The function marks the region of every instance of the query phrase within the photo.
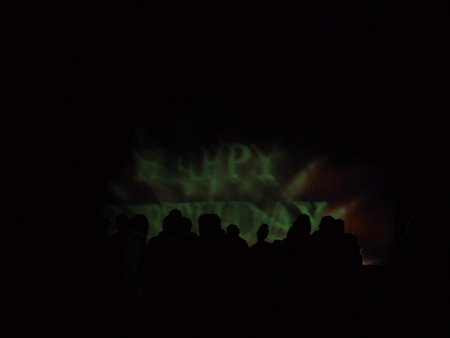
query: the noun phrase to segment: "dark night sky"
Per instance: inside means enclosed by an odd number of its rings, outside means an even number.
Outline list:
[[[448,151],[448,95],[444,86],[448,78],[447,54],[444,48],[448,20],[439,7],[383,8],[286,8],[270,8],[259,2],[239,7],[189,8],[183,5],[166,8],[152,4],[129,5],[109,3],[87,7],[62,5],[45,9],[37,5],[14,9],[7,34],[7,86],[3,94],[8,106],[7,120],[13,122],[7,133],[7,148],[16,185],[12,194],[27,220],[39,215],[47,217],[49,208],[58,215],[80,214],[102,202],[106,180],[124,160],[126,146],[133,142],[133,126],[141,119],[167,120],[182,107],[220,107],[229,112],[225,126],[247,128],[258,137],[282,137],[290,142],[317,144],[341,156],[362,156],[375,162],[388,164],[400,222],[419,208],[427,213],[435,203],[446,203],[449,183],[446,159]]]

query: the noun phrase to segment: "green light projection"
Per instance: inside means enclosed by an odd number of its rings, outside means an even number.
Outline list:
[[[173,209],[178,209],[193,222],[193,231],[197,232],[197,219],[203,213],[216,213],[221,217],[223,228],[232,223],[240,228],[240,234],[251,245],[256,242],[256,231],[263,222],[269,225],[269,241],[285,238],[289,228],[300,212],[311,216],[312,231],[316,230],[322,217],[326,215],[345,219],[346,231],[356,233],[360,238],[365,264],[387,264],[394,239],[394,210],[384,187],[382,169],[359,159],[354,159],[343,162],[332,160],[323,154],[315,155],[312,149],[307,156],[293,146],[264,145],[236,143],[221,143],[213,147],[192,147],[187,151],[176,153],[155,144],[129,148],[133,159],[118,175],[110,179],[111,203],[103,206],[103,214],[113,223],[116,216],[123,213],[130,217],[136,214],[145,214],[150,222],[149,237],[155,236],[161,231],[163,218]]]
[[[181,210],[183,214],[193,220],[195,232],[197,218],[204,213],[217,213],[222,219],[222,227],[235,223],[241,228],[241,236],[251,244],[256,241],[256,231],[262,223],[270,224],[270,240],[283,239],[295,218],[302,212],[311,216],[313,231],[317,229],[320,219],[327,214],[337,218],[345,217],[348,210],[355,207],[357,200],[330,206],[325,199],[309,200],[304,192],[308,185],[308,179],[323,162],[320,158],[314,160],[290,179],[283,174],[282,169],[287,159],[286,152],[279,148],[262,149],[254,144],[248,145],[235,143],[224,144],[215,149],[202,149],[200,153],[192,157],[177,157],[160,149],[131,149],[134,159],[134,164],[127,168],[125,178],[111,180],[110,185],[111,191],[117,201],[115,205],[104,206],[105,215],[112,219],[121,212],[131,216],[140,212],[148,216],[150,223],[149,237],[157,235],[161,228],[163,218],[174,208]]]

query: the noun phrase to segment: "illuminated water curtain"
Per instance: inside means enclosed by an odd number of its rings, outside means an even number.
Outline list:
[[[300,169],[289,170],[289,157],[283,149],[276,147],[263,149],[256,145],[234,143],[222,145],[214,149],[202,149],[198,154],[187,156],[177,156],[161,149],[131,149],[135,163],[125,168],[121,176],[111,179],[110,187],[115,203],[104,207],[104,215],[112,220],[121,212],[130,216],[141,213],[148,217],[150,224],[149,237],[157,235],[161,231],[163,218],[173,209],[179,209],[184,215],[192,220],[194,225],[193,231],[197,231],[197,220],[200,215],[206,213],[216,213],[221,217],[223,229],[230,224],[237,224],[241,231],[240,235],[251,244],[256,241],[256,231],[263,222],[270,226],[269,240],[283,239],[296,216],[303,213],[311,216],[312,231],[316,230],[321,218],[326,215],[346,219],[347,229],[363,236],[371,226],[363,231],[356,224],[366,220],[360,211],[364,208],[364,197],[369,195],[357,180],[372,179],[371,171],[354,165],[344,170],[333,169],[324,157],[313,158]],[[346,194],[337,196],[340,189],[345,189]],[[379,205],[372,212],[377,212]],[[360,173],[366,172],[366,177]]]

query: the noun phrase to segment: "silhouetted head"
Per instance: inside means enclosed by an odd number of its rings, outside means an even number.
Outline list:
[[[239,228],[234,224],[230,224],[226,229],[228,235],[234,237],[238,237],[240,232]]]
[[[293,223],[293,224],[290,230],[294,231],[295,235],[299,237],[304,237],[309,235],[311,231],[311,223],[310,218],[309,216],[305,214],[300,214],[297,218]]]
[[[338,234],[339,235],[344,234],[345,224],[344,220],[342,219],[336,219],[334,223],[334,233]]]
[[[213,232],[217,230],[221,229],[221,221],[220,217],[216,214],[210,214],[209,217],[210,222],[211,226],[211,232]]]
[[[269,233],[269,229],[267,224],[262,224],[259,228],[257,232],[257,241],[263,241],[267,238]]]
[[[359,240],[358,236],[352,233],[348,233],[343,236],[344,242],[345,245],[351,248],[356,248],[360,251]]]
[[[170,216],[166,216],[163,220],[163,232],[164,232],[166,236],[174,238],[178,236],[181,229],[180,228],[181,226],[180,221],[181,223],[181,218],[179,219],[172,217],[169,215]]]
[[[148,224],[148,220],[146,216],[142,214],[140,214],[133,216],[133,218],[131,220],[132,228],[137,231],[144,235],[147,235],[149,226]]]
[[[334,224],[335,220],[332,216],[328,215],[323,217],[319,225],[319,231],[325,233],[334,233]]]
[[[202,214],[198,219],[198,223],[199,235],[201,236],[205,236],[209,234],[209,230],[210,230],[208,226],[209,220],[209,215],[207,214]]]
[[[119,232],[124,232],[128,230],[129,228],[129,221],[126,215],[122,214],[121,214],[117,216],[115,220],[116,224],[116,228],[117,228]]]
[[[273,249],[275,253],[277,253],[278,256],[280,248],[282,242],[280,240],[276,240],[272,242],[273,246]]]
[[[290,229],[288,230],[287,237],[289,241],[302,239],[307,237],[310,235],[311,229],[311,223],[310,218],[307,214],[302,214],[297,217],[297,218],[293,223]]]
[[[191,232],[192,227],[192,223],[190,219],[186,217],[182,217],[180,221],[180,227],[181,233],[186,234]]]
[[[168,217],[170,217],[176,219],[180,219],[182,218],[182,214],[180,210],[176,209],[174,209],[169,212]]]

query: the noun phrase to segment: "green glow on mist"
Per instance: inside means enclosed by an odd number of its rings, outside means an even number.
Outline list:
[[[111,181],[111,191],[118,202],[115,206],[105,206],[105,216],[113,219],[118,213],[124,213],[130,216],[141,213],[147,215],[150,223],[149,237],[156,235],[161,229],[163,219],[172,209],[176,208],[193,221],[195,232],[198,218],[203,213],[216,213],[221,217],[223,228],[232,223],[240,227],[242,237],[252,243],[256,240],[256,231],[263,222],[270,226],[269,240],[281,239],[286,236],[287,231],[299,213],[310,215],[313,231],[316,230],[321,218],[325,215],[330,214],[336,217],[343,217],[347,211],[344,207],[338,210],[330,209],[326,201],[307,201],[303,195],[308,179],[319,167],[319,160],[313,161],[290,180],[286,180],[280,168],[285,161],[285,152],[278,148],[264,150],[254,145],[236,144],[225,144],[213,150],[203,149],[198,157],[176,157],[160,150],[139,150],[133,149],[135,174],[130,180],[144,185],[148,192],[138,191],[143,195],[135,199],[144,201],[131,203],[132,196],[138,194],[129,191],[129,187],[120,185],[115,181]],[[147,195],[152,195],[153,199],[148,200]]]

